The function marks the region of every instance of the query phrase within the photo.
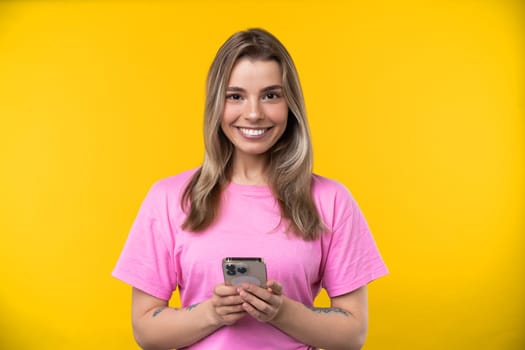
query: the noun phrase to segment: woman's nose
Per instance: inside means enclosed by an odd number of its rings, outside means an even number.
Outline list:
[[[247,109],[245,113],[245,117],[250,120],[255,121],[259,119],[262,119],[262,112],[258,103],[259,102],[253,102],[248,104]]]

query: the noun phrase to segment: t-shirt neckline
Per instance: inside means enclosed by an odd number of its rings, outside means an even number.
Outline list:
[[[270,187],[266,185],[254,185],[240,184],[233,182],[229,182],[226,188],[227,191],[237,194],[243,194],[253,196],[259,196],[264,197],[273,196],[272,192]]]

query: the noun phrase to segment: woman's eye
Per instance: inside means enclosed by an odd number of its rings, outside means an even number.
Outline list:
[[[237,94],[230,94],[226,96],[227,99],[234,100],[240,100],[241,98],[241,96]]]
[[[279,95],[275,93],[268,93],[264,95],[264,99],[269,99],[267,100],[274,99],[275,99],[279,97]]]

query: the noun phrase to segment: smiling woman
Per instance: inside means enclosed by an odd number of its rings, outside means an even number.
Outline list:
[[[201,167],[158,182],[145,199],[113,274],[133,287],[132,315],[135,338],[143,348],[171,348],[188,347],[192,349],[230,348],[243,349],[360,349],[364,343],[368,326],[367,284],[388,273],[364,218],[355,201],[341,184],[312,173],[311,146],[299,79],[291,58],[281,43],[272,34],[260,29],[251,29],[233,34],[219,50],[208,74],[205,118],[206,156]],[[233,256],[264,262],[270,278],[265,285],[251,283],[249,278],[234,286],[223,278],[219,264],[223,258]],[[323,287],[331,300],[331,308],[314,308],[313,301]],[[183,309],[167,308],[169,299],[178,287]]]

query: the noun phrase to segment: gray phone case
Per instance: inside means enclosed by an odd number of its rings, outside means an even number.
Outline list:
[[[222,268],[224,276],[224,281],[226,285],[238,285],[247,282],[264,287],[266,286],[267,278],[266,266],[262,258],[242,257],[225,257],[222,262]]]

